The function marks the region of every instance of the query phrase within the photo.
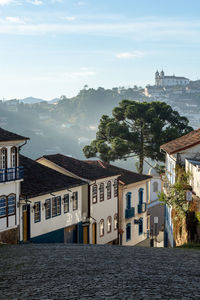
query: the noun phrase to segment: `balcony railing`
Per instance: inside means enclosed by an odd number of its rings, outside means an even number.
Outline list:
[[[13,168],[1,169],[0,170],[0,182],[5,182],[12,181],[16,180],[23,179],[24,175],[24,168],[20,166],[20,167]]]
[[[143,204],[138,204],[138,214],[145,213],[146,211],[146,203],[141,203]]]
[[[131,218],[135,216],[135,209],[136,208],[132,207],[125,210],[125,218],[127,219]]]

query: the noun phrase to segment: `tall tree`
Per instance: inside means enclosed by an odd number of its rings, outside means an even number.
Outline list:
[[[185,134],[193,130],[193,128],[189,126],[189,122],[186,117],[180,116],[178,112],[173,110],[169,105],[164,102],[150,102],[152,103],[123,100],[118,104],[120,105],[112,110],[113,117],[108,117],[107,115],[103,115],[100,121],[96,135],[96,139],[91,142],[91,144],[84,147],[83,151],[86,157],[98,157],[104,161],[109,162],[118,159],[125,159],[132,156],[138,156],[138,169],[139,173],[143,173],[143,166],[145,158],[149,158],[153,160],[164,161],[164,156],[160,151],[160,145]]]

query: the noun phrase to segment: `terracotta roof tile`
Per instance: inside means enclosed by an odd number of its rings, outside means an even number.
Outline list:
[[[110,170],[104,169],[98,165],[90,165],[85,161],[77,159],[67,156],[60,154],[55,154],[53,155],[44,155],[43,157],[48,160],[56,164],[70,172],[80,177],[81,178],[88,180],[94,180],[119,175],[119,172],[115,170]]]
[[[192,131],[189,133],[183,136],[173,140],[165,144],[161,145],[160,149],[163,150],[169,154],[177,153],[178,152],[192,147],[200,143],[200,127],[199,129]]]
[[[35,197],[41,195],[47,194],[66,189],[74,187],[81,185],[88,184],[80,179],[78,179],[64,175],[37,162],[27,157],[20,155],[20,166],[24,166],[24,180],[21,185],[21,193],[30,197]]]
[[[96,161],[92,160],[87,160],[86,162],[89,164],[98,165],[105,169],[115,171],[119,173],[120,175],[119,180],[125,184],[129,184],[134,183],[148,179],[152,178],[152,176],[141,174],[124,169],[107,163],[105,163],[100,160]]]

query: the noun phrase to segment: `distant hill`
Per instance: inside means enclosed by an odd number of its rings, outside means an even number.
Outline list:
[[[41,102],[46,102],[46,100],[38,98],[30,97],[25,98],[18,101],[25,103],[26,104],[33,104]]]

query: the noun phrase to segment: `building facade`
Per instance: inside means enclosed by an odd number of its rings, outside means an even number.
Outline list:
[[[123,169],[110,164],[105,163],[99,160],[97,161],[88,161],[93,164],[98,165],[104,169],[117,172],[120,175],[118,179],[118,185],[119,189],[118,194],[118,229],[119,227],[118,243],[121,245],[132,246],[137,244],[143,241],[147,238],[149,230],[149,219],[147,213],[147,204],[149,196],[148,188],[148,184],[150,180],[151,176],[140,174]]]
[[[163,70],[159,73],[160,72],[156,71],[155,76],[155,85],[158,86],[162,87],[173,86],[185,86],[189,84],[190,80],[188,78],[182,77],[178,77],[174,75],[172,76],[166,76]]]
[[[89,226],[89,244],[110,244],[117,243],[118,233],[117,227],[118,213],[118,183],[117,185],[118,172],[104,169],[97,165],[60,154],[53,155],[46,155],[38,159],[37,162],[71,177],[87,181],[88,185],[88,213],[84,216],[83,223]]]
[[[170,186],[174,185],[176,182],[176,171],[178,166],[183,168],[185,171],[185,162],[186,158],[193,160],[198,160],[200,157],[200,129],[197,129],[181,137],[171,141],[161,146],[161,150],[165,152],[166,157],[165,164],[166,171],[164,180],[163,185],[163,190],[166,195],[168,195],[170,190]],[[180,230],[181,235],[174,226],[176,218],[175,211],[172,206],[166,205],[165,208],[165,246],[174,247],[177,245],[180,245],[188,240],[186,225],[187,224],[183,224],[185,235],[181,234],[183,230]]]
[[[29,241],[39,243],[88,243],[88,237],[89,231],[86,225],[83,229],[82,222],[83,215],[87,214],[87,201],[88,193],[87,182],[64,175],[46,167],[24,156],[20,156],[20,161],[24,168],[24,181],[22,184],[22,195],[20,203],[20,241],[25,242]]]
[[[23,180],[23,168],[19,162],[19,153],[21,146],[29,139],[18,135],[0,128],[0,242],[7,243],[17,243],[19,240],[19,207],[20,185]]]

